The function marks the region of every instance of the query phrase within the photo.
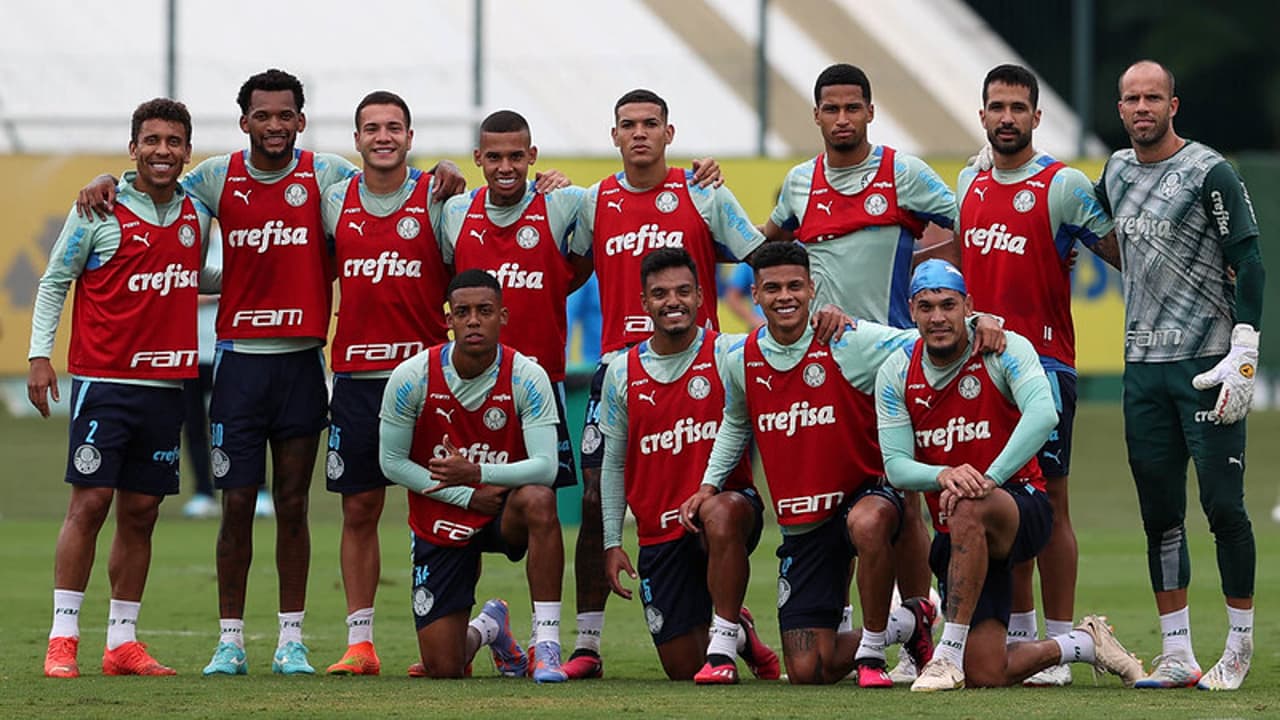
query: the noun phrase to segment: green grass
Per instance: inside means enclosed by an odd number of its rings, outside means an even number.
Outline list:
[[[180,519],[181,498],[167,502],[156,530],[153,563],[138,632],[160,660],[179,669],[177,678],[103,678],[96,663],[104,640],[108,592],[104,565],[113,525],[104,527],[82,617],[81,680],[53,681],[42,678],[41,664],[49,625],[52,553],[68,491],[61,480],[65,443],[65,422],[0,419],[4,474],[0,484],[0,649],[0,717],[160,715],[432,716],[635,717],[822,717],[851,714],[870,717],[1262,717],[1280,714],[1280,624],[1267,620],[1269,599],[1280,596],[1280,529],[1268,519],[1277,492],[1272,477],[1280,462],[1280,413],[1261,413],[1251,418],[1249,505],[1259,543],[1258,594],[1261,598],[1253,672],[1244,690],[1231,694],[1123,691],[1114,677],[1094,683],[1087,668],[1076,666],[1076,684],[1068,690],[992,690],[926,696],[858,690],[847,683],[825,688],[799,688],[749,681],[736,688],[699,688],[664,681],[637,604],[611,599],[604,638],[607,679],[549,687],[496,678],[483,653],[472,681],[410,681],[402,671],[417,655],[409,604],[407,535],[403,494],[391,491],[382,531],[384,559],[375,633],[386,675],[379,678],[277,678],[268,672],[275,634],[274,523],[258,521],[246,619],[251,676],[204,679],[198,674],[216,642],[217,610],[213,546],[218,523]],[[1156,620],[1147,580],[1143,540],[1125,460],[1118,405],[1085,405],[1078,416],[1072,511],[1082,550],[1077,613],[1105,612],[1129,647],[1149,661],[1160,650]],[[317,481],[312,500],[313,559],[305,630],[315,666],[336,661],[345,646],[344,604],[337,562],[338,504]],[[1218,588],[1212,542],[1198,508],[1189,519],[1195,577],[1191,593],[1195,648],[1206,669],[1220,653],[1227,624]],[[774,595],[776,529],[770,527],[754,559],[748,603],[755,607],[765,641],[777,647]],[[517,637],[527,637],[530,622],[522,567],[488,558],[477,597],[502,596],[511,601]],[[566,574],[565,644],[572,644],[572,570]]]

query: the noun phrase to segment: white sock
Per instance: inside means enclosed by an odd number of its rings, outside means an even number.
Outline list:
[[[1007,629],[1007,644],[1027,642],[1036,640],[1038,626],[1036,609],[1025,612],[1019,612],[1011,613]]]
[[[852,605],[847,605],[843,607],[840,623],[837,629],[837,632],[852,632],[854,628],[852,624]]]
[[[136,641],[136,626],[141,602],[134,602],[118,600],[113,598],[110,603],[107,637],[107,649],[113,650],[126,643]]]
[[[599,611],[577,613],[576,617],[577,625],[577,634],[575,650],[589,650],[599,655],[602,630],[604,623],[604,611]]]
[[[715,613],[709,632],[709,643],[706,651],[706,655],[722,655],[732,658],[736,655],[741,626],[736,622],[727,620]]]
[[[244,621],[240,618],[220,618],[220,634],[219,643],[230,643],[243,650],[245,646],[244,639]]]
[[[1162,638],[1162,655],[1176,655],[1198,667],[1192,646],[1188,606],[1179,610],[1160,616],[1160,622]]]
[[[969,626],[950,622],[945,622],[942,636],[935,649],[935,656],[940,655],[949,659],[957,668],[963,668],[963,661]]]
[[[855,659],[872,658],[884,661],[885,657],[886,637],[887,631],[873,632],[863,627],[860,643],[855,654]]]
[[[1254,609],[1238,609],[1228,606],[1227,609],[1230,626],[1226,644],[1227,648],[1239,652],[1247,652],[1251,654],[1252,645]]]
[[[1061,654],[1059,664],[1068,663],[1092,663],[1096,660],[1095,645],[1092,636],[1085,632],[1074,630],[1051,638],[1058,644]]]
[[[373,634],[374,608],[370,607],[356,610],[347,616],[346,621],[348,628],[348,646],[366,642],[373,643]]]
[[[469,622],[469,627],[474,629],[478,632],[482,646],[489,645],[497,639],[502,629],[496,620],[482,612]]]
[[[1073,625],[1071,620],[1054,620],[1046,618],[1045,623],[1046,635],[1050,638],[1052,638],[1067,634],[1073,631]]]
[[[53,594],[53,618],[49,638],[62,637],[79,637],[79,615],[84,596],[84,592],[54,589]]]
[[[302,643],[302,627],[305,611],[296,611],[298,612],[278,613],[279,623],[279,630],[278,649],[283,647],[290,642]]]
[[[911,610],[903,606],[899,606],[890,613],[886,629],[886,644],[893,645],[905,643],[910,639],[916,628],[916,616]]]
[[[538,602],[533,603],[533,642],[552,642],[559,645],[560,640],[561,602]]]

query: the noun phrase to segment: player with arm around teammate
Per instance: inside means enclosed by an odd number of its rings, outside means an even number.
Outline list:
[[[444,260],[460,273],[473,268],[490,272],[502,287],[509,320],[503,331],[503,342],[543,366],[552,381],[558,418],[557,433],[558,466],[555,489],[577,485],[577,470],[566,416],[564,390],[567,328],[566,311],[567,297],[591,275],[590,261],[570,254],[568,246],[585,189],[574,187],[557,171],[529,174],[539,154],[526,119],[512,110],[498,110],[482,120],[473,159],[485,176],[485,185],[465,195],[448,200],[442,221],[441,243]],[[540,604],[543,614],[532,621],[546,633],[560,626],[560,605]],[[530,657],[530,670],[535,673],[541,662],[534,651]]]
[[[754,674],[763,680],[779,678],[778,656],[757,637],[750,613],[742,605],[749,577],[749,555],[760,539],[764,507],[751,479],[750,459],[743,456],[722,491],[701,504],[696,519],[682,516],[679,506],[697,489],[723,410],[724,389],[719,370],[721,358],[735,339],[698,326],[694,320],[703,297],[693,259],[683,248],[663,248],[646,255],[640,267],[643,305],[655,324],[652,336],[613,360],[604,381],[601,429],[606,439],[601,481],[606,572],[614,592],[630,601],[633,592],[621,584],[619,574],[638,577],[622,544],[623,516],[628,505],[638,521],[640,591],[646,622],[668,678],[704,684],[733,684],[739,680],[734,656],[741,653]]]
[[[783,535],[779,557],[778,614],[788,675],[791,684],[834,684],[857,668],[857,682],[864,687],[892,687],[885,663],[885,647],[902,642],[920,665],[928,660],[933,648],[930,630],[935,611],[926,598],[912,598],[890,616],[889,606],[893,583],[894,543],[902,517],[902,497],[885,483],[875,432],[872,392],[876,368],[911,332],[862,321],[825,345],[809,327],[809,307],[814,291],[804,247],[791,243],[769,243],[751,257],[755,273],[754,296],[768,323],[731,349],[724,364],[726,407],[700,487],[681,507],[686,519],[696,517],[702,504],[717,496],[753,436],[757,445]],[[837,632],[848,589],[850,562],[858,556],[857,585],[865,624],[861,632]]]
[[[511,317],[503,332],[503,342],[537,362],[547,371],[556,391],[554,395],[559,415],[557,488],[576,484],[576,466],[564,410],[565,348],[567,335],[566,298],[592,274],[589,260],[570,254],[568,246],[585,189],[571,186],[559,172],[537,173],[532,182],[528,175],[538,156],[527,120],[512,110],[499,110],[482,120],[474,157],[484,174],[486,185],[470,193],[452,198],[445,204],[441,241],[444,259],[457,273],[476,268],[492,273],[504,290],[504,306]]]
[[[1048,382],[1029,342],[1014,333],[1008,333],[1008,346],[1002,354],[980,354],[963,320],[971,306],[960,271],[945,261],[930,259],[915,269],[912,282],[912,312],[919,329],[916,341],[897,353],[880,368],[875,387],[880,440],[887,475],[896,486],[923,490],[937,531],[929,559],[943,592],[947,621],[932,658],[912,685],[913,692],[1013,685],[1050,666],[1066,662],[1086,662],[1120,676],[1128,686],[1142,675],[1142,664],[1122,647],[1103,618],[1088,615],[1075,630],[1050,640],[1007,644],[1013,564],[1033,558],[1046,544],[1054,521],[1035,454],[1057,421]]]
[[[364,97],[356,107],[354,140],[363,162],[362,172],[325,189],[322,210],[325,232],[332,240],[340,293],[331,364],[334,372],[326,464],[326,489],[340,494],[343,516],[340,559],[347,605],[348,647],[342,658],[327,669],[330,674],[379,675],[381,665],[373,643],[374,599],[381,570],[378,526],[389,481],[378,466],[378,414],[388,377],[400,362],[447,340],[443,303],[448,276],[436,235],[443,203],[431,200],[433,176],[407,165],[413,138],[410,110],[402,97],[387,91],[374,91]]]
[[[1016,64],[994,67],[983,80],[980,118],[989,143],[993,167],[965,167],[957,181],[957,235],[960,240],[962,265],[975,310],[1001,314],[1008,327],[1032,343],[1050,383],[1059,421],[1037,455],[1055,518],[1049,542],[1034,561],[1015,567],[1014,603],[1008,626],[1011,643],[1038,637],[1032,578],[1038,564],[1047,635],[1051,637],[1072,631],[1078,550],[1069,512],[1068,480],[1076,403],[1075,339],[1071,310],[1071,254],[1076,241],[1113,263],[1118,264],[1112,220],[1096,199],[1092,183],[1080,172],[1035,149],[1032,136],[1040,118],[1038,81],[1030,71]],[[1070,668],[1061,664],[1027,679],[1028,685],[1063,685],[1071,683]]]
[[[176,671],[157,662],[136,639],[136,626],[151,557],[151,537],[163,496],[178,493],[179,433],[183,415],[182,381],[198,375],[197,303],[200,286],[216,292],[218,280],[200,275],[207,247],[210,215],[202,204],[184,191],[177,180],[191,153],[191,119],[184,104],[161,97],[137,106],[132,117],[129,152],[137,167],[121,180],[118,202],[108,220],[69,215],[38,288],[33,316],[28,384],[29,399],[45,418],[49,416],[48,395],[58,402],[57,378],[49,358],[69,286],[76,283],[68,368],[73,378],[69,453],[65,480],[72,486],[68,509],[55,549],[53,620],[43,672],[47,677],[78,678],[79,613],[93,563],[97,536],[114,501],[116,508],[116,526],[108,568],[111,592],[108,628],[102,666],[105,675],[173,675]]]
[[[600,643],[609,584],[604,574],[600,500],[600,467],[603,457],[603,438],[599,429],[600,392],[607,365],[622,350],[649,337],[653,324],[640,303],[639,265],[644,255],[662,247],[681,247],[689,252],[698,267],[700,287],[715,287],[715,260],[740,261],[764,241],[730,191],[719,184],[718,166],[709,161],[694,161],[692,170],[667,165],[666,151],[676,132],[669,120],[667,103],[650,90],[632,90],[615,102],[611,135],[621,155],[623,170],[590,187],[583,200],[570,246],[571,254],[591,260],[598,281],[602,316],[602,356],[592,380],[581,444],[583,484],[582,519],[575,556],[578,597],[578,633],[575,651],[564,666],[572,678],[594,678],[603,675]],[[698,312],[698,325],[719,328],[713,293]]]
[[[507,603],[490,599],[476,618],[467,623],[483,552],[499,552],[516,562],[527,554],[526,572],[535,616],[542,617],[542,603],[559,603],[563,571],[563,544],[552,485],[556,471],[556,412],[547,375],[536,363],[499,342],[499,332],[507,317],[497,280],[482,270],[468,270],[456,276],[448,287],[449,321],[455,341],[428,349],[399,365],[387,384],[380,418],[380,464],[387,477],[409,489],[409,521],[413,534],[413,609],[425,675],[438,678],[461,677],[480,646],[489,645],[502,675],[524,676],[528,659],[511,634]],[[534,640],[539,663],[532,676],[536,682],[561,682],[568,679],[559,666],[558,628],[535,626]]]
[[[294,145],[306,126],[303,85],[295,76],[274,68],[249,77],[238,90],[239,124],[249,141],[249,149],[207,158],[183,178],[183,187],[215,213],[223,235],[223,281],[217,323],[218,342],[210,410],[213,482],[222,492],[223,511],[216,548],[220,639],[204,674],[245,675],[248,671],[243,619],[252,549],[252,525],[259,492],[266,482],[267,449],[271,450],[272,494],[276,519],[279,631],[272,671],[282,674],[314,674],[302,636],[311,548],[307,500],[322,428],[328,425],[328,398],[322,349],[327,338],[331,313],[332,275],[321,215],[321,190],[356,173],[353,165],[338,155],[301,150]],[[78,209],[103,213],[113,199],[108,178],[82,190]],[[448,174],[461,183],[456,167],[446,163],[436,177]]]

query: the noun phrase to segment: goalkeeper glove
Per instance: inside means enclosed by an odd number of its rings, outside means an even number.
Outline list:
[[[1209,370],[1194,377],[1191,384],[1198,390],[1205,390],[1220,384],[1221,389],[1210,416],[1219,424],[1232,424],[1244,418],[1251,409],[1260,333],[1248,324],[1236,324],[1232,330],[1230,351],[1218,364]]]

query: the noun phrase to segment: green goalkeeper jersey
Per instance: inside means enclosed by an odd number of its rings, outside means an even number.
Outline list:
[[[1121,249],[1126,320],[1125,362],[1168,362],[1224,354],[1229,350],[1231,330],[1235,322],[1235,283],[1229,275],[1223,248],[1259,234],[1245,185],[1222,155],[1202,144],[1190,141],[1165,161],[1140,163],[1131,148],[1115,152],[1108,160],[1097,186],[1097,198],[1114,217],[1116,234]]]

